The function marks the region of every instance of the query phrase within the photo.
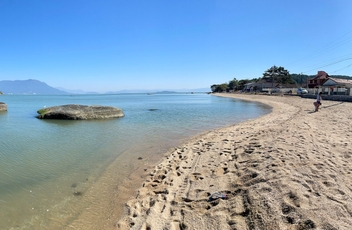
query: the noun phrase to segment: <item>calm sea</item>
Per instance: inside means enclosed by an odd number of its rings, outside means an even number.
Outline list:
[[[88,95],[49,96],[31,95],[8,95],[0,96],[0,100],[8,105],[8,112],[0,112],[0,229],[49,229],[49,226],[59,229],[73,221],[84,208],[89,208],[89,203],[78,205],[78,198],[87,194],[97,180],[102,176],[109,165],[124,158],[129,157],[136,159],[147,154],[162,154],[169,148],[177,145],[185,139],[205,131],[225,126],[263,115],[271,111],[268,107],[255,103],[203,94],[183,94],[151,94]],[[126,117],[115,119],[86,121],[40,120],[35,117],[38,109],[64,104],[103,105],[119,107],[124,111]],[[124,175],[129,174],[128,169],[124,168]]]

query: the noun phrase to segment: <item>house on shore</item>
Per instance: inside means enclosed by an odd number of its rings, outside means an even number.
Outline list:
[[[261,91],[265,88],[275,88],[280,84],[276,82],[267,81],[269,80],[265,79],[261,79],[255,82],[250,82],[245,84],[244,86],[244,90],[249,92],[250,91]]]
[[[329,95],[343,94],[346,95],[352,96],[352,80],[336,78],[329,77],[322,86],[322,88],[326,90],[327,89]]]
[[[314,78],[308,79],[308,88],[318,88],[320,87],[328,80],[329,76],[325,71],[318,71],[317,75]]]
[[[246,91],[268,91],[280,89],[284,88],[288,89],[292,89],[297,88],[297,84],[284,84],[274,81],[271,80],[273,79],[266,77],[266,78],[264,77],[259,80],[255,82],[250,82],[244,85],[245,86],[244,89]]]

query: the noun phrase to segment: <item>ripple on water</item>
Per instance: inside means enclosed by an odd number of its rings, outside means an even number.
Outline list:
[[[206,95],[182,95],[90,95],[70,97],[66,96],[4,96],[5,103],[9,105],[9,110],[5,116],[0,116],[1,127],[0,134],[0,229],[7,229],[12,227],[19,226],[24,229],[50,229],[58,229],[72,220],[84,209],[94,207],[91,202],[98,196],[90,191],[100,176],[112,162],[122,160],[119,156],[135,158],[141,157],[147,160],[146,153],[159,154],[164,152],[180,140],[203,131],[235,123],[242,120],[252,118],[268,112],[268,108],[262,108],[253,103],[245,103],[226,98],[219,98]],[[45,105],[49,106],[72,103],[109,105],[122,108],[125,113],[125,118],[100,121],[68,121],[40,120],[35,118],[36,111]],[[124,164],[116,171],[116,175],[126,175],[134,168],[130,165]],[[95,193],[103,192],[96,188]],[[80,202],[83,198],[86,202]]]

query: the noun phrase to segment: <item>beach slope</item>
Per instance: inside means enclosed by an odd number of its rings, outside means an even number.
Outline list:
[[[116,225],[118,229],[219,229],[223,230],[230,229],[350,229],[352,225],[352,168],[351,164],[352,148],[352,103],[332,101],[323,101],[320,112],[314,112],[313,100],[290,96],[277,96],[226,94],[217,95],[265,103],[273,108],[272,113],[261,117],[228,127],[212,131],[196,137],[183,145],[170,151],[150,173],[137,195],[126,203],[126,212]]]

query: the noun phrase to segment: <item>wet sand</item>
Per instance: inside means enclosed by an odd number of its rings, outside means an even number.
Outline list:
[[[125,205],[125,214],[119,219],[109,221],[116,229],[223,229],[350,229],[352,225],[352,168],[351,164],[352,148],[352,103],[333,101],[323,101],[320,112],[314,112],[313,99],[303,99],[299,97],[231,94],[219,94],[218,96],[232,97],[265,103],[273,108],[272,113],[259,118],[221,129],[211,131],[193,138],[184,144],[169,151],[155,168],[148,171],[149,175],[137,192]],[[220,198],[209,199],[210,195],[217,193],[223,196]]]

